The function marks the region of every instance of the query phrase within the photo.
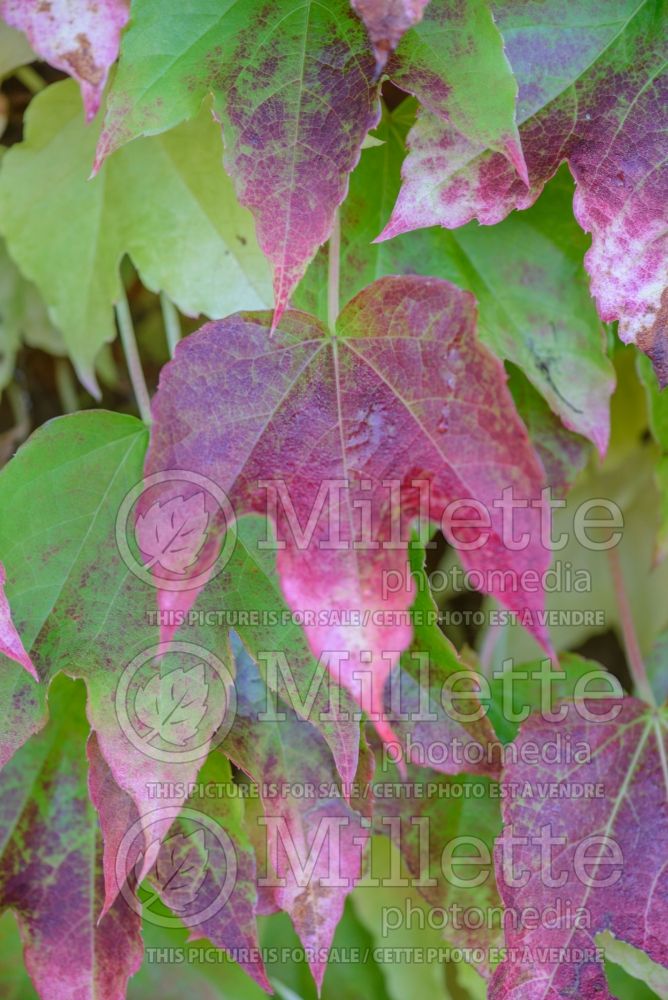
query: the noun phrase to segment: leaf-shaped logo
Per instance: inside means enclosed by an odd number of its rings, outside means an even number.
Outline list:
[[[194,564],[205,541],[209,517],[206,508],[206,495],[201,491],[186,499],[182,496],[177,496],[163,503],[155,501],[144,514],[139,514],[136,521],[135,532],[137,543],[143,555],[148,558],[147,568],[157,565],[170,572],[182,575]]]
[[[176,833],[162,842],[155,841],[148,849],[146,856],[155,859],[149,877],[156,891],[151,900],[144,900],[144,906],[149,905],[159,895],[163,902],[176,913],[181,913],[194,904],[207,876],[209,856],[206,840],[206,829],[198,828],[190,833]],[[135,877],[145,864],[145,857],[142,852],[135,865]]]
[[[135,702],[135,710],[139,721],[151,731],[142,740],[148,744],[157,736],[170,745],[183,747],[194,737],[207,709],[208,684],[205,675],[204,663],[199,663],[188,671],[178,668],[165,675],[156,674],[146,685],[138,690]]]

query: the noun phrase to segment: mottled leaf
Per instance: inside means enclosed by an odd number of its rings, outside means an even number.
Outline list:
[[[431,0],[418,24],[405,35],[387,68],[388,74],[399,87],[415,95],[423,106],[447,122],[471,142],[498,150],[503,153],[522,179],[527,182],[527,170],[521,148],[515,118],[517,83],[504,52],[503,39],[495,25],[489,4],[471,0]]]
[[[3,762],[45,724],[47,683],[60,671],[85,680],[88,692],[88,715],[102,751],[119,785],[131,795],[142,818],[154,807],[148,787],[149,780],[173,782],[163,802],[167,806],[181,806],[185,794],[175,783],[192,781],[227,710],[230,675],[207,665],[207,711],[185,753],[166,742],[137,718],[133,698],[149,677],[198,666],[209,647],[201,629],[193,639],[195,651],[159,647],[159,631],[154,612],[155,594],[124,562],[117,543],[116,520],[125,496],[141,482],[147,429],[135,418],[97,411],[79,414],[53,421],[36,433],[0,474],[0,504],[4,512],[0,532],[0,550],[8,575],[8,592],[18,629],[42,682],[38,686],[13,664],[5,664],[1,685]]]
[[[588,243],[569,212],[574,188],[569,178],[561,174],[551,182],[539,203],[521,216],[515,215],[492,228],[472,224],[455,231],[432,228],[405,233],[392,240],[372,244],[378,226],[387,215],[399,191],[406,132],[414,120],[415,103],[405,100],[394,112],[385,114],[377,132],[384,145],[366,151],[352,177],[350,194],[342,210],[341,291],[344,302],[382,274],[434,274],[472,291],[479,302],[481,339],[500,357],[517,364],[567,427],[589,438],[604,452],[609,438],[610,395],[614,387],[614,373],[606,353],[602,327],[590,298],[582,261]],[[537,405],[530,412],[538,441],[542,440],[541,458],[547,453],[551,468],[555,457],[562,469],[556,474],[570,479],[579,463],[577,440],[558,431],[549,432],[549,415],[541,416]],[[322,249],[296,292],[295,304],[326,319],[328,250]]]
[[[593,937],[605,929],[623,941],[646,952],[658,964],[668,967],[668,885],[665,861],[668,832],[668,727],[665,710],[654,710],[634,698],[570,703],[561,722],[548,722],[536,713],[522,725],[518,739],[518,759],[505,768],[502,786],[509,792],[503,801],[504,831],[496,850],[497,881],[506,907],[517,916],[532,906],[539,916],[537,921],[509,921],[506,930],[507,956],[498,968],[490,987],[490,998],[530,997],[534,1000],[572,996],[609,998],[603,967]],[[547,910],[560,899],[570,901],[571,916],[550,923]],[[541,747],[560,733],[562,749],[556,757],[541,756]],[[522,749],[527,745],[537,746],[538,764],[525,763]],[[601,790],[597,795],[578,794],[575,785]],[[579,755],[569,760],[564,739]],[[557,795],[544,790],[555,787]]]
[[[328,748],[313,726],[298,717],[288,706],[280,706],[284,719],[267,718],[268,693],[257,667],[234,633],[230,634],[235,657],[238,699],[234,724],[222,747],[226,754],[258,784],[265,817],[259,817],[267,847],[268,870],[259,872],[260,885],[266,883],[272,890],[277,905],[288,912],[309,957],[309,964],[317,986],[321,986],[327,963],[326,957],[347,896],[362,875],[362,861],[370,824],[346,799],[351,790],[339,785]]]
[[[117,59],[121,32],[129,17],[129,0],[1,0],[0,14],[13,27],[25,32],[33,48],[40,58],[74,77],[80,85],[88,121],[98,110],[110,67]]]
[[[282,0],[269,6],[260,0],[247,0],[241,5],[228,0],[221,4],[192,3],[189,17],[183,18],[183,4],[173,3],[179,17],[169,16],[163,1],[145,0],[133,9],[133,22],[126,38],[119,73],[111,94],[105,130],[98,145],[97,164],[122,143],[139,134],[160,131],[190,115],[210,89],[214,91],[216,114],[224,125],[225,165],[235,181],[238,199],[255,214],[259,244],[273,265],[277,320],[311,257],[330,234],[335,212],[346,193],[349,173],[357,163],[363,139],[378,120],[377,87],[373,81],[374,62],[364,29],[345,0]]]
[[[266,340],[271,318],[268,314],[241,314],[208,326],[179,345],[176,357],[164,370],[154,405],[154,429],[146,473],[182,468],[208,475],[227,494],[238,515],[250,510],[269,515],[277,532],[279,574],[288,606],[302,616],[312,649],[380,728],[383,683],[412,637],[405,615],[414,597],[406,566],[407,527],[420,515],[442,522],[460,543],[471,536],[456,536],[456,518],[448,504],[463,500],[489,512],[489,531],[474,536],[474,550],[461,553],[467,565],[485,568],[546,567],[548,554],[538,540],[538,501],[543,474],[512,404],[501,365],[476,342],[473,298],[441,280],[414,278],[384,278],[357,296],[340,315],[336,340],[314,318],[291,312],[272,341]],[[526,534],[518,552],[504,545],[500,506],[503,489],[511,489],[527,503],[514,522]],[[536,610],[542,605],[541,593],[525,594],[520,586],[497,594],[509,606]],[[355,512],[366,503],[372,513],[370,526]],[[160,492],[162,503],[176,493],[168,482]],[[547,634],[536,622],[532,632],[548,646]],[[162,605],[171,607],[173,594],[160,590]],[[420,498],[419,482],[429,484],[429,496]],[[384,581],[395,580],[392,593],[384,594]]]
[[[164,798],[157,794],[147,822],[154,827],[157,835],[146,850],[140,831],[139,816],[132,800],[119,787],[93,740],[89,748],[91,767],[91,795],[100,813],[104,835],[106,898],[111,899],[121,889],[123,898],[151,924],[174,929],[176,921],[157,907],[158,900],[171,910],[189,930],[191,942],[207,937],[216,947],[228,950],[259,985],[268,991],[269,987],[259,951],[255,914],[257,902],[255,856],[246,831],[244,802],[234,791],[229,763],[220,753],[211,754],[202,767],[182,810],[163,806]],[[163,814],[169,814],[168,832],[161,840]]]
[[[268,304],[271,296],[264,262],[254,240],[251,218],[237,205],[231,184],[220,167],[222,151],[218,130],[205,109],[197,119],[160,138],[145,140],[118,154],[95,179],[88,181],[98,126],[86,128],[75,86],[67,81],[50,87],[31,102],[24,142],[15,146],[5,157],[0,178],[1,223],[11,253],[25,275],[36,284],[64,339],[82,381],[92,391],[97,392],[93,364],[101,345],[115,336],[112,306],[122,292],[117,268],[124,253],[130,254],[147,288],[166,291],[184,313],[220,316],[235,308]]]
[[[239,5],[229,1],[215,7],[200,0],[190,2],[188,19],[166,16],[164,2],[141,0],[134,5],[132,22],[124,39],[119,71],[110,93],[108,112],[96,163],[133,137],[159,132],[192,115],[207,92],[214,91],[216,113],[223,125],[227,168],[235,180],[239,200],[256,215],[259,244],[273,263],[277,322],[309,260],[331,233],[335,210],[345,197],[349,174],[356,164],[367,132],[378,123],[377,69],[400,34],[406,2],[364,4],[355,8],[367,20],[380,62],[375,70],[364,29],[345,0],[283,0],[269,7],[258,0]],[[424,20],[406,35],[386,70],[403,88],[415,93],[472,139],[503,150],[525,175],[515,122],[516,83],[503,52],[502,41],[485,4],[431,0]],[[425,3],[414,0],[412,22]]]
[[[81,687],[59,682],[50,691],[51,722],[22,747],[0,777],[1,808],[0,813],[0,905],[15,911],[21,928],[26,965],[39,994],[45,1000],[117,1000],[124,996],[128,978],[140,967],[143,952],[139,919],[121,898],[99,923],[104,895],[98,819],[87,795],[85,741],[87,731]]]
[[[616,0],[602,5],[596,0],[574,5],[558,0],[537,6],[524,0],[499,0],[495,10],[520,87],[518,114],[521,141],[529,173],[529,188],[500,156],[467,141],[426,111],[409,137],[411,153],[404,166],[404,185],[383,239],[432,223],[454,228],[475,217],[485,224],[497,223],[514,208],[528,208],[563,160],[567,160],[577,185],[573,208],[579,224],[594,237],[585,261],[602,320],[620,320],[620,335],[625,342],[634,342],[651,356],[662,383],[668,379],[665,325],[666,222],[665,139],[658,125],[665,100],[665,5],[662,0]]]

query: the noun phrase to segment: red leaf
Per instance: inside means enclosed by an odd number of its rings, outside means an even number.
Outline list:
[[[267,313],[239,314],[209,325],[180,344],[174,361],[165,367],[154,403],[154,429],[145,472],[182,468],[209,476],[228,496],[237,513],[267,513],[275,525],[279,546],[277,566],[286,600],[294,612],[314,612],[304,625],[314,655],[327,659],[330,671],[368,713],[381,712],[384,681],[413,636],[407,614],[414,596],[405,558],[410,527],[420,511],[450,530],[448,503],[465,500],[488,511],[490,529],[478,550],[461,552],[466,566],[481,571],[481,585],[512,609],[534,613],[542,607],[543,595],[523,592],[520,573],[548,568],[549,552],[540,544],[538,509],[543,473],[506,388],[503,367],[475,339],[475,311],[472,296],[439,279],[385,278],[360,293],[341,314],[335,339],[316,320],[301,313],[289,312],[273,340],[266,338],[271,319]],[[525,549],[510,551],[499,504],[506,488],[527,507],[515,511],[514,530],[525,535]],[[162,606],[191,607],[198,591],[161,594]],[[530,621],[533,634],[549,649],[546,631],[535,617]],[[498,570],[508,570],[520,585],[505,590]],[[373,528],[365,529],[359,508],[368,508]],[[168,500],[174,487],[165,482],[160,500]],[[381,734],[390,735],[379,719],[374,720]]]

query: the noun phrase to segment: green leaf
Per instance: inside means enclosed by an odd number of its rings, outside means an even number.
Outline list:
[[[4,242],[0,241],[0,390],[6,387],[13,375],[16,354],[22,343],[45,350],[57,356],[65,353],[62,337],[50,321],[43,302],[34,286],[24,278],[9,256]]]
[[[634,995],[634,1000],[651,1000],[653,996],[662,997],[668,995],[668,970],[654,962],[641,950],[616,937],[607,930],[596,935],[597,946],[605,948],[606,963],[611,962],[623,969],[626,974],[637,981],[632,986],[639,992]],[[619,994],[615,989],[615,996],[625,994]],[[609,980],[611,975],[606,968]]]
[[[120,294],[119,264],[123,255],[129,253],[145,285],[153,291],[164,290],[185,314],[220,316],[241,307],[265,305],[271,298],[267,269],[255,242],[251,217],[237,205],[232,187],[221,166],[222,148],[219,131],[206,108],[195,120],[166,135],[133,144],[104,166],[97,178],[88,180],[100,125],[86,127],[76,84],[67,81],[48,88],[34,99],[28,112],[25,141],[8,151],[0,175],[0,224],[10,252],[25,275],[36,284],[60,330],[82,382],[94,394],[98,393],[93,366],[100,347],[115,336],[112,306]]]
[[[515,106],[518,86],[510,64],[505,55],[503,39],[495,24],[489,3],[476,0],[431,0],[419,22],[406,32],[388,66],[387,73],[396,85],[416,96],[424,107],[448,122],[471,141],[501,151],[523,177],[527,176],[515,119]]]
[[[14,69],[33,61],[36,57],[26,37],[22,32],[11,27],[4,21],[0,19],[0,76],[5,76],[11,73]]]

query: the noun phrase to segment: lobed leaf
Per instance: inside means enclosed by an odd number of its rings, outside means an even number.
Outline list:
[[[209,476],[228,497],[237,516],[250,511],[268,515],[276,529],[280,583],[291,611],[304,616],[305,630],[315,657],[326,660],[329,671],[386,733],[381,720],[383,683],[413,635],[406,615],[414,596],[406,565],[407,529],[418,516],[440,522],[454,500],[483,505],[489,514],[489,531],[475,550],[461,553],[466,564],[482,570],[503,567],[513,574],[525,567],[546,567],[548,554],[538,540],[538,501],[543,473],[508,394],[502,367],[474,339],[475,317],[472,297],[443,281],[416,277],[383,279],[359,294],[342,312],[334,338],[311,316],[289,312],[274,338],[268,342],[269,314],[240,314],[210,325],[180,344],[175,359],[165,368],[154,404],[154,429],[146,470],[149,475],[165,469],[185,469]],[[527,500],[514,525],[525,534],[523,550],[511,551],[503,544],[500,505],[504,488]],[[497,577],[489,585],[508,606],[536,611],[543,595],[524,593],[522,587],[496,591]],[[175,595],[160,584],[161,607],[174,607]],[[176,597],[178,607],[191,608],[195,589]],[[158,494],[163,503],[177,493],[168,483]],[[547,633],[536,623],[532,632],[548,647]],[[370,507],[370,527],[357,514],[362,505]],[[429,496],[420,498],[419,482],[429,485]],[[445,529],[456,532],[456,518]]]

